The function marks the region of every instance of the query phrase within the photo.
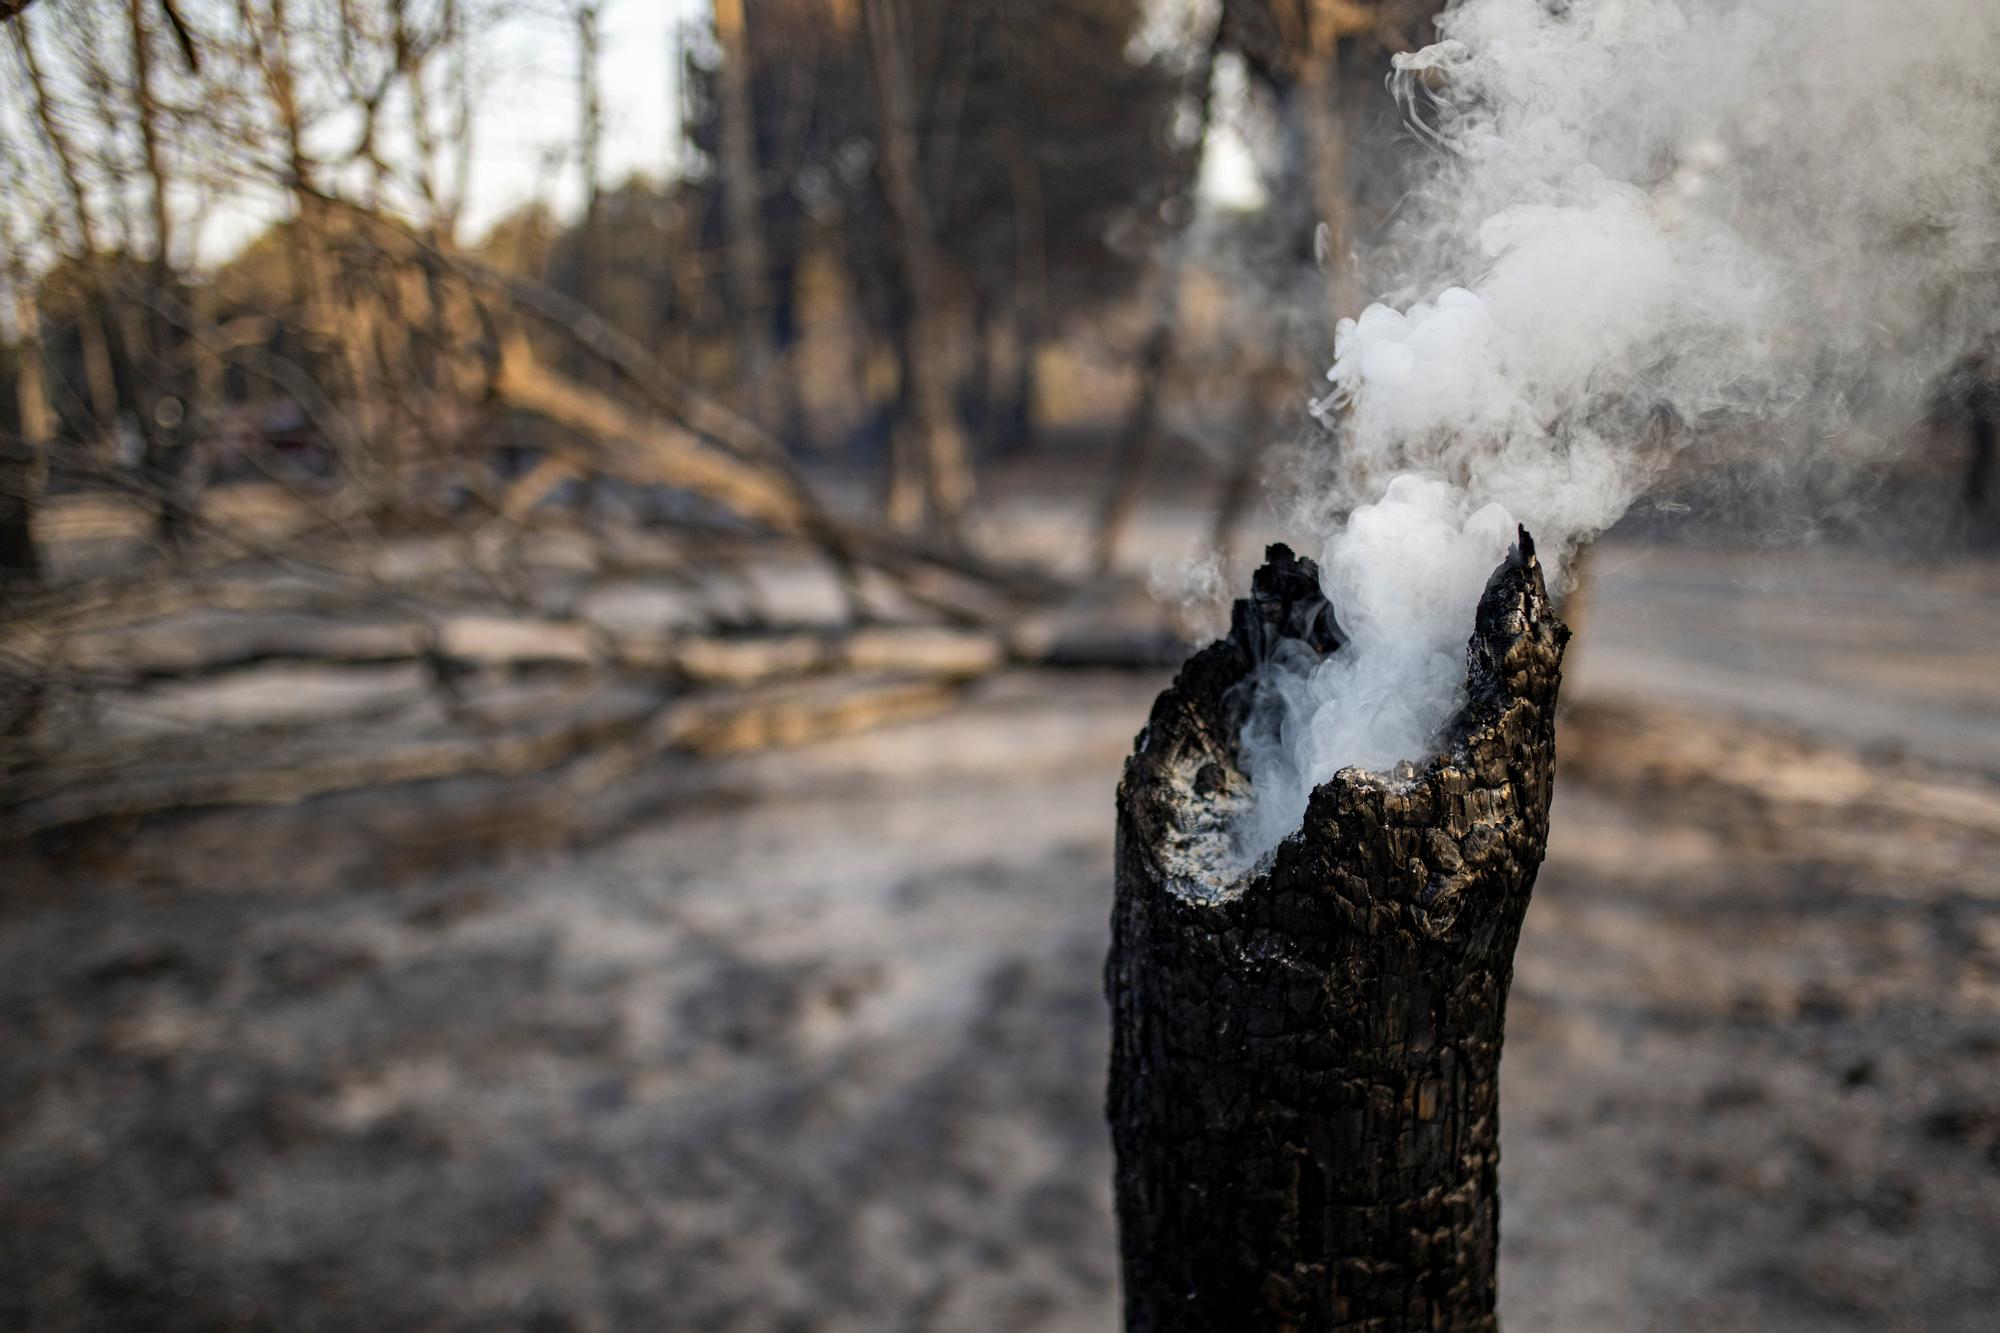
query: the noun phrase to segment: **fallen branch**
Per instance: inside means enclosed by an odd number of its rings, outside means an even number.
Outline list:
[[[691,431],[644,415],[539,363],[524,338],[513,338],[504,345],[492,390],[502,403],[561,424],[595,442],[591,461],[604,470],[633,480],[674,486],[710,500],[728,511],[790,535],[811,535],[821,524],[797,492],[764,470],[712,447]]]
[[[567,427],[595,444],[575,447],[586,464],[633,481],[676,486],[708,499],[724,509],[828,550],[846,573],[857,559],[891,576],[914,599],[962,623],[977,623],[989,616],[966,608],[964,600],[923,588],[916,576],[929,569],[1022,598],[1046,597],[1066,589],[1064,582],[1042,571],[996,565],[956,548],[907,536],[871,532],[833,517],[811,502],[803,488],[756,462],[708,444],[703,434],[645,414],[540,364],[525,341],[515,338],[504,349],[493,389],[499,401]]]
[[[461,777],[521,778],[582,760],[560,783],[564,795],[583,795],[663,754],[715,755],[771,746],[795,745],[945,708],[955,699],[963,681],[955,677],[874,676],[766,686],[742,691],[695,694],[661,705],[623,701],[601,702],[565,719],[499,734],[454,734],[347,752],[287,757],[280,763],[247,766],[226,760],[113,771],[100,778],[32,792],[0,809],[0,843],[104,819],[130,819],[201,808],[284,805],[344,791]]]
[[[497,614],[436,601],[421,613],[391,609],[359,597],[299,596],[317,589],[237,587],[205,584],[202,599],[164,599],[146,615],[139,605],[105,607],[52,633],[35,622],[0,627],[0,674],[32,675],[46,683],[64,683],[111,702],[154,683],[219,678],[270,664],[339,667],[421,662],[446,670],[477,668],[501,671],[556,667],[584,672],[664,679],[690,685],[744,685],[817,675],[891,673],[969,677],[1007,666],[1151,671],[1178,662],[1185,645],[1163,620],[1141,608],[1082,608],[975,626],[882,623],[838,628],[616,630],[579,618]]]

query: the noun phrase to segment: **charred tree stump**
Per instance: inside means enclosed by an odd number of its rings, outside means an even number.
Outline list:
[[[1234,756],[1248,682],[1275,636],[1302,637],[1323,654],[1339,646],[1313,565],[1274,545],[1228,636],[1194,656],[1156,704],[1120,784],[1116,900],[1106,980],[1114,1024],[1108,1113],[1113,1131],[1127,1329],[1134,1333],[1192,1330],[1455,1330],[1496,1328],[1498,1066],[1513,953],[1547,837],[1556,699],[1566,630],[1552,608],[1526,532],[1484,590],[1468,652],[1468,697],[1439,754],[1401,781],[1346,770],[1312,793],[1303,826],[1251,873],[1228,870],[1226,830],[1250,797]]]

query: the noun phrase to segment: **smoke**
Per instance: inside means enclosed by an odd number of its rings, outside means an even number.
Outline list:
[[[1310,789],[1350,765],[1382,773],[1430,753],[1462,699],[1465,645],[1478,595],[1518,522],[1531,530],[1557,590],[1575,549],[1619,519],[1690,441],[1718,442],[1776,475],[1816,475],[1878,452],[1923,414],[1952,368],[1989,355],[2000,316],[2000,5],[1973,0],[1462,0],[1438,18],[1438,43],[1395,60],[1391,83],[1434,167],[1399,211],[1381,258],[1391,294],[1339,328],[1322,415],[1338,452],[1332,491],[1308,498],[1327,521],[1322,580],[1348,644],[1324,663],[1284,650],[1262,665],[1242,752],[1259,801],[1239,837],[1252,858],[1296,827]]]

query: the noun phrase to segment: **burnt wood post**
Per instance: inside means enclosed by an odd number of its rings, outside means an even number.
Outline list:
[[[1435,758],[1398,783],[1346,770],[1312,793],[1302,827],[1254,872],[1231,872],[1223,846],[1230,820],[1250,799],[1234,755],[1248,683],[1273,636],[1303,637],[1323,654],[1339,645],[1313,565],[1274,545],[1225,638],[1195,655],[1157,702],[1119,786],[1116,902],[1106,982],[1114,1019],[1110,1090],[1126,1321],[1130,1333],[1211,1330],[1455,1330],[1496,1328],[1498,1066],[1513,954],[1547,836],[1556,700],[1566,630],[1552,608],[1526,532],[1484,589],[1468,651],[1468,699]]]

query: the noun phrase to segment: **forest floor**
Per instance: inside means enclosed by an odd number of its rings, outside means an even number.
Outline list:
[[[30,1329],[283,1329],[1104,1330],[1116,1327],[1116,1268],[1102,1095],[1108,1035],[1099,978],[1109,916],[1113,786],[1163,673],[1013,669],[983,678],[950,710],[792,749],[653,763],[616,784],[616,818],[577,828],[544,809],[535,780],[498,777],[377,787],[285,805],[165,815],[0,849],[0,1327]],[[1516,1330],[1987,1330],[2000,1303],[2000,566],[1610,544],[1598,554],[1589,620],[1573,657],[1553,839],[1519,952],[1504,1065],[1502,1316]]]

